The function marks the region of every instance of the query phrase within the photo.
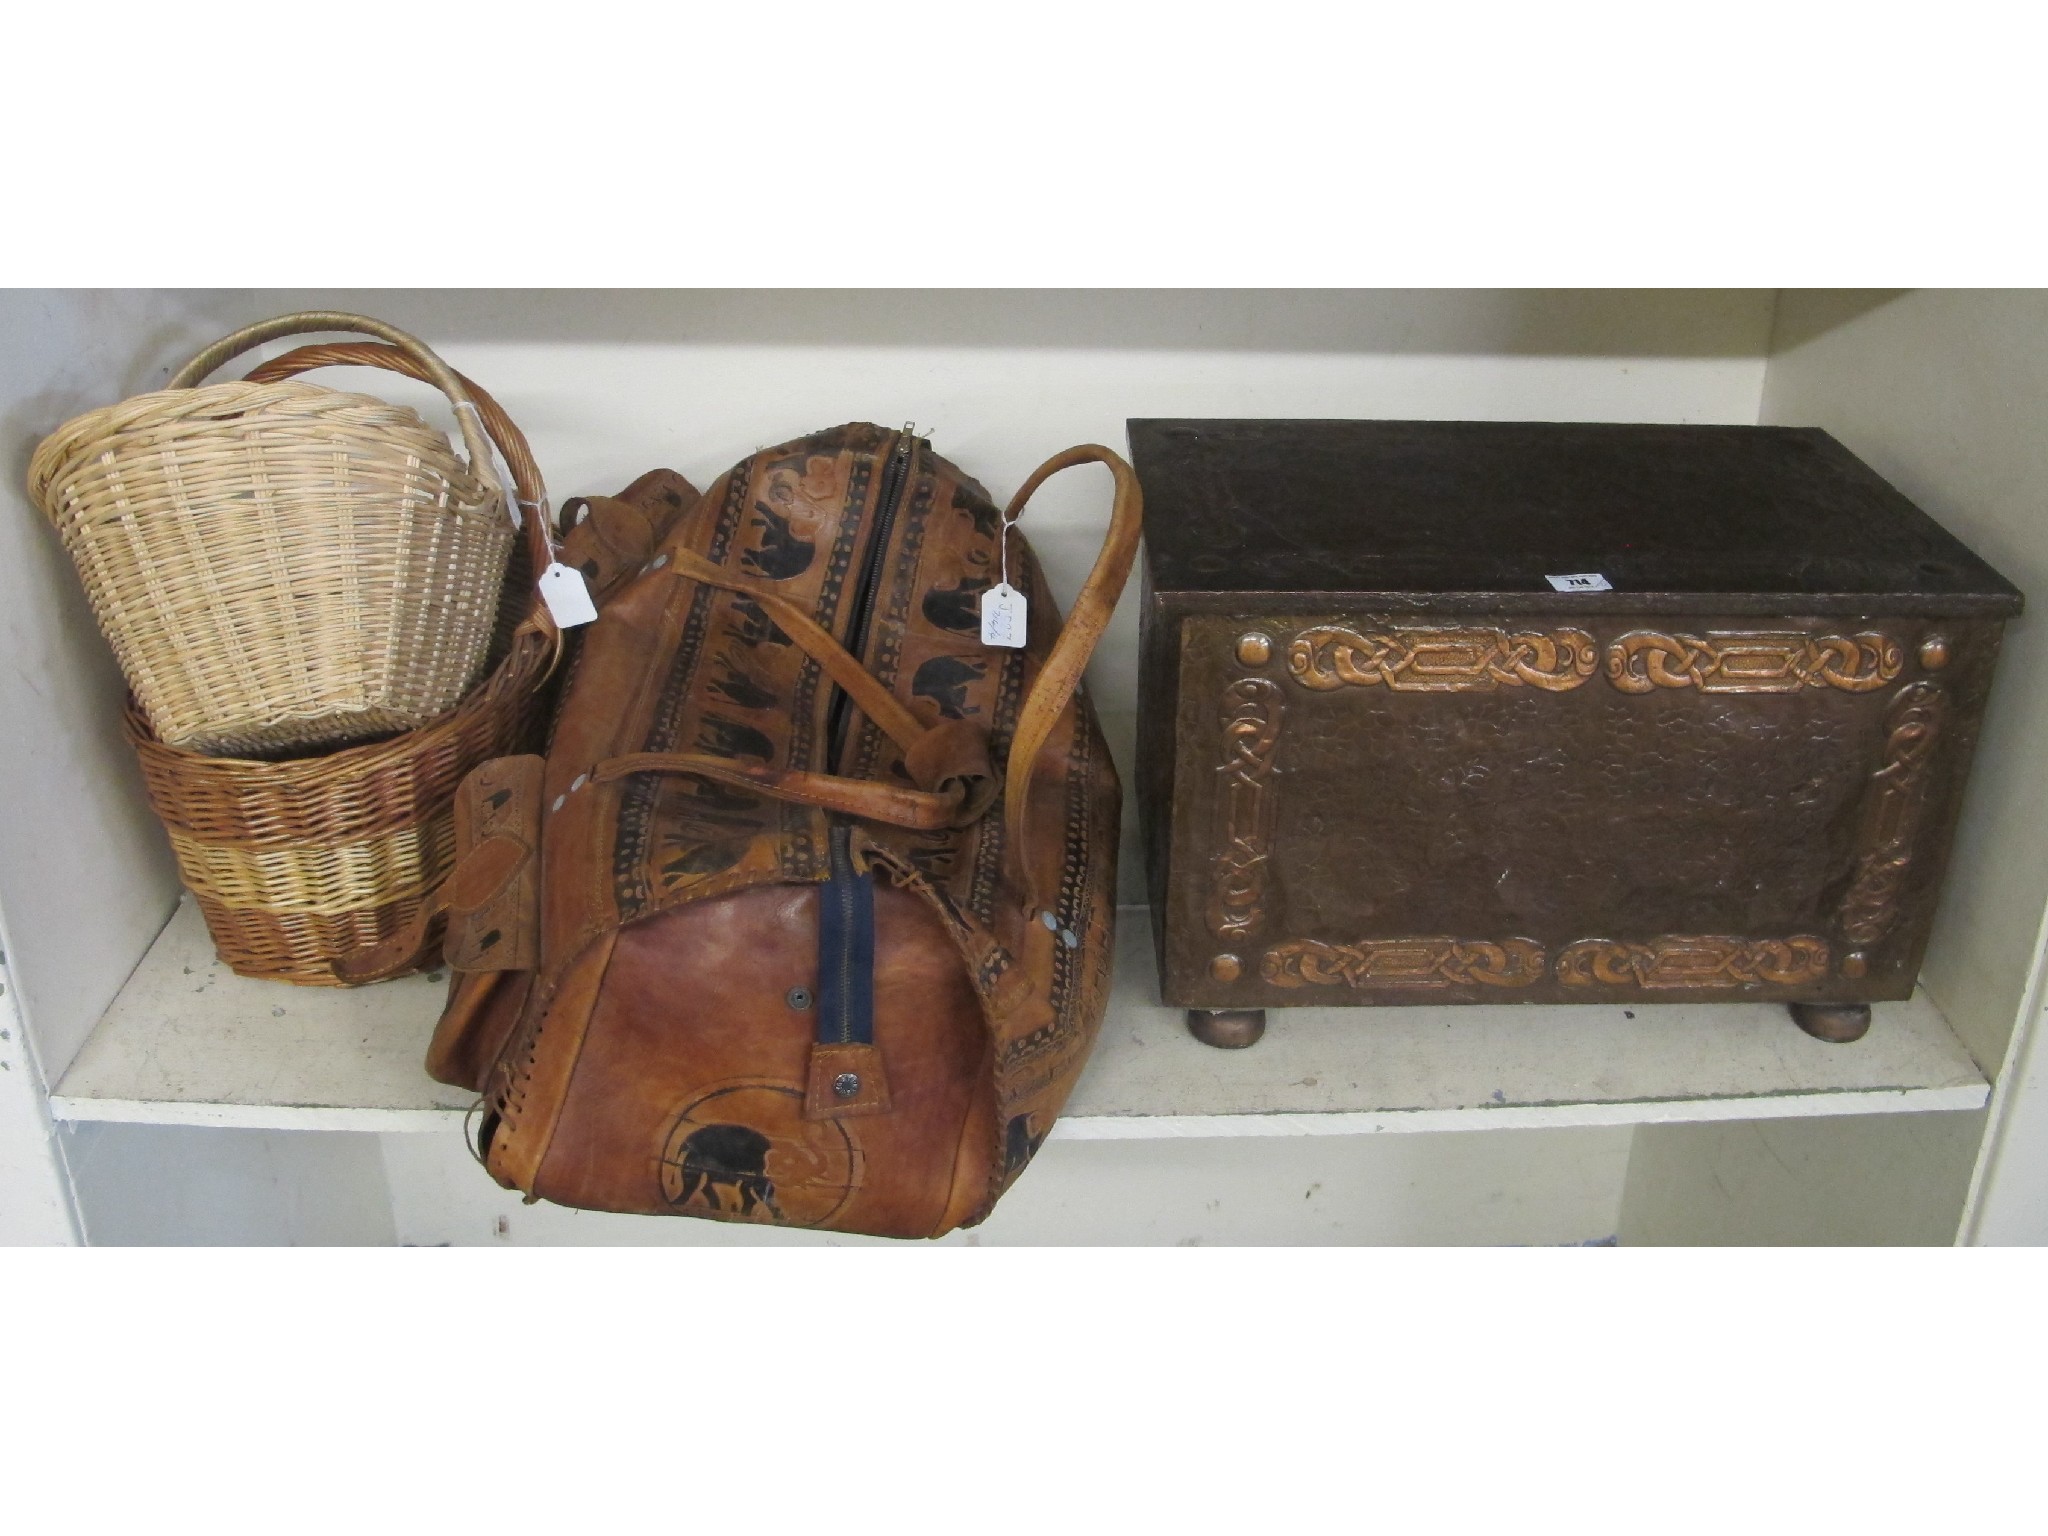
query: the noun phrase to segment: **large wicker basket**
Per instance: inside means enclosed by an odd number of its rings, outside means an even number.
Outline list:
[[[322,312],[290,315],[242,330],[203,351],[162,389],[74,418],[41,443],[30,465],[29,492],[59,530],[99,622],[158,740],[210,754],[265,754],[370,737],[419,726],[452,708],[484,668],[514,534],[474,402],[452,370],[415,338],[368,317]],[[276,336],[342,329],[386,337],[453,401],[469,462],[412,410],[294,379],[199,385],[220,364]]]
[[[440,720],[382,741],[283,761],[208,757],[165,744],[132,705],[124,723],[140,760],[149,800],[169,834],[184,882],[196,897],[222,960],[240,974],[312,985],[337,985],[328,962],[406,928],[453,862],[453,792],[477,763],[535,746],[543,687],[560,652],[560,634],[532,597],[531,571],[546,558],[545,492],[524,439],[487,393],[462,380],[509,464],[526,514],[530,545],[514,557],[501,611],[520,622],[500,625],[500,658],[486,680]],[[281,378],[309,367],[359,363],[428,378],[424,363],[404,350],[367,344],[304,347],[257,369],[251,378]]]

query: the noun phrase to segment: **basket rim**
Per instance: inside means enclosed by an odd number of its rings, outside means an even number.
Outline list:
[[[373,771],[378,759],[399,760],[454,732],[462,720],[494,706],[508,689],[517,689],[523,697],[544,677],[553,649],[537,631],[515,632],[512,643],[495,667],[452,707],[421,725],[371,741],[346,744],[285,759],[251,758],[205,754],[161,741],[155,734],[132,691],[123,695],[123,721],[135,748],[170,760],[180,771],[211,772],[267,779],[280,785]],[[533,683],[527,683],[526,674],[537,673]]]
[[[450,482],[474,485],[477,495],[463,498],[487,507],[507,500],[503,488],[490,486],[463,458],[449,433],[426,419],[417,409],[357,391],[343,390],[295,377],[265,382],[230,380],[185,389],[148,391],[77,414],[44,436],[31,456],[26,481],[31,499],[53,524],[60,521],[51,493],[79,476],[84,466],[120,449],[130,440],[163,431],[180,418],[197,434],[242,418],[266,404],[294,398],[332,397],[334,409],[369,408],[389,415],[392,425],[409,430],[416,428],[424,437],[438,443],[454,467]],[[175,405],[190,406],[154,429],[136,425],[136,421]],[[202,407],[242,402],[240,411],[209,423]],[[157,443],[153,451],[175,450],[177,445]]]

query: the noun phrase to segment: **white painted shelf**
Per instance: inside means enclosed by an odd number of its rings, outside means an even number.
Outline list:
[[[1864,1041],[1832,1047],[1804,1036],[1779,1005],[1507,1006],[1274,1010],[1265,1040],[1246,1052],[1217,1052],[1187,1035],[1180,1011],[1157,1004],[1146,911],[1122,913],[1117,987],[1097,1051],[1054,1135],[1078,1139],[1257,1136],[1593,1125],[1976,1109],[1988,1102],[1989,1086],[1924,990],[1908,1003],[1879,1005]],[[420,1065],[445,989],[421,976],[353,990],[300,988],[236,977],[217,961],[195,904],[186,897],[51,1095],[52,1113],[65,1120],[358,1131],[433,1130],[460,1120],[471,1096],[429,1080]]]

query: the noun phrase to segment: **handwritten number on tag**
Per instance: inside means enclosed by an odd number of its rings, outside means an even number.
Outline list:
[[[1006,582],[1000,582],[982,595],[980,605],[982,640],[985,645],[1012,648],[1025,647],[1027,632],[1027,602],[1023,594]]]

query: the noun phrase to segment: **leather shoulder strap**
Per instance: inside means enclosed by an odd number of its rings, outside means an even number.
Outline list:
[[[1102,463],[1113,472],[1115,488],[1109,528],[1097,560],[1067,616],[1063,628],[1022,709],[1008,759],[1004,794],[1005,846],[1022,878],[1027,907],[1036,909],[1038,897],[1025,844],[1025,816],[1033,767],[1073,694],[1106,627],[1131,571],[1142,531],[1142,493],[1134,472],[1124,459],[1108,447],[1086,443],[1048,459],[1021,486],[1004,512],[1004,524],[1015,522],[1029,498],[1044,481],[1060,471],[1084,463]]]

